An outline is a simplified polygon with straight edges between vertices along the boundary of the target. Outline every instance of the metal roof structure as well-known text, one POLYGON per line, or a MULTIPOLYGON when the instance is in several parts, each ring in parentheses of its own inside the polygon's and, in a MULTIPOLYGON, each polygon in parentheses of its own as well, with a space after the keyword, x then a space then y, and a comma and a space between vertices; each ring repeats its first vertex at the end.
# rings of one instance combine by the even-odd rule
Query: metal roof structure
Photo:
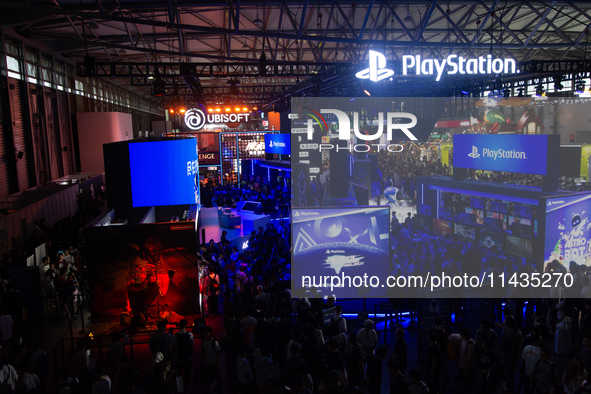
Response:
MULTIPOLYGON (((149 96, 155 70, 164 77, 165 98, 193 94, 199 89, 199 98, 208 101, 233 98, 260 105, 271 103, 295 95, 356 95, 361 85, 354 79, 354 71, 367 61, 369 50, 381 51, 391 63, 400 60, 403 55, 417 55, 444 58, 451 53, 470 57, 487 56, 515 59, 526 72, 521 77, 549 77, 557 73, 590 72, 585 61, 591 24, 591 3, 580 1, 477 1, 433 0, 427 1, 359 0, 355 1, 281 0, 264 1, 232 0, 215 2, 199 0, 136 1, 132 0, 0 0, 0 23, 8 34, 29 40, 46 52, 79 64, 79 72, 94 76, 119 79, 119 83, 149 96), (196 63, 188 74, 181 72, 181 65, 196 63)), ((388 91, 410 92, 412 87, 429 86, 428 80, 395 76, 388 91)), ((447 87, 469 83, 501 85, 508 81, 489 76, 464 81, 450 80, 447 87)))

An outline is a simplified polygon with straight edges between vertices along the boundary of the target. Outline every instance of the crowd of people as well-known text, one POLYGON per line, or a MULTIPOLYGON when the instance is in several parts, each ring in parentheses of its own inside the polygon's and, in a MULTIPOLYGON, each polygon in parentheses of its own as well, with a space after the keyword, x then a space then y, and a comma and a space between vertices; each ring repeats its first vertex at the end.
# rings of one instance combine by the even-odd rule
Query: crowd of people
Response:
POLYGON ((83 300, 88 301, 87 277, 83 258, 84 240, 82 227, 102 212, 105 200, 104 187, 100 192, 89 197, 80 194, 77 199, 78 209, 74 216, 56 221, 53 225, 49 225, 44 218, 38 220, 28 239, 24 240, 17 236, 10 240, 10 244, 6 245, 0 240, 1 257, 0 266, 0 393, 37 393, 56 392, 56 383, 51 374, 51 364, 46 352, 55 344, 47 344, 35 330, 31 331, 32 324, 24 324, 25 317, 31 321, 39 322, 42 317, 33 314, 33 310, 26 310, 22 300, 23 296, 13 283, 14 271, 27 266, 27 258, 33 254, 37 246, 45 244, 47 254, 39 267, 40 286, 47 318, 53 309, 59 317, 72 319, 76 317, 83 300))

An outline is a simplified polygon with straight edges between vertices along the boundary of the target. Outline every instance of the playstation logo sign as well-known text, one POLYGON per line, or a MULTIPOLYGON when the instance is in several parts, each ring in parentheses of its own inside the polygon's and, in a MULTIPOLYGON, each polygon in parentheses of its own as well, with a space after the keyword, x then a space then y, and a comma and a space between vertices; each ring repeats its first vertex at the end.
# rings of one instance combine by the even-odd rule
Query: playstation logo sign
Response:
POLYGON ((472 147, 472 151, 468 156, 472 158, 479 158, 480 156, 480 154, 478 152, 478 148, 475 146, 472 147))
POLYGON ((369 79, 370 81, 377 82, 389 77, 391 77, 394 73, 394 71, 386 68, 386 57, 382 54, 376 51, 370 50, 369 53, 369 68, 363 70, 355 74, 358 79, 369 79))

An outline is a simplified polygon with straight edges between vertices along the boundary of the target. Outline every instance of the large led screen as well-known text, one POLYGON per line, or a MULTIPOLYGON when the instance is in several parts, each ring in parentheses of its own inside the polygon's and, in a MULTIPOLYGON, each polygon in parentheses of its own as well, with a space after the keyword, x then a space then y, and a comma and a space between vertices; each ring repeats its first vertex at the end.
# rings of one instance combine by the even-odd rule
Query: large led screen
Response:
POLYGON ((533 244, 531 239, 524 238, 513 236, 505 235, 505 251, 510 254, 515 256, 522 257, 530 259, 533 257, 533 244))
POLYGON ((390 271, 389 246, 389 206, 380 207, 346 208, 293 209, 292 214, 293 225, 292 240, 293 245, 292 290, 294 297, 303 297, 308 290, 316 291, 322 296, 333 294, 340 298, 355 298, 385 296, 386 288, 366 286, 353 282, 342 287, 332 287, 322 282, 324 277, 352 278, 367 275, 368 279, 373 276, 384 278, 388 276, 390 271))
POLYGON ((167 141, 129 143, 129 153, 132 193, 132 202, 134 207, 194 204, 199 202, 199 189, 196 177, 198 170, 198 154, 196 140, 195 138, 167 141))
POLYGON ((578 195, 576 196, 556 198, 547 200, 546 205, 546 218, 545 235, 544 258, 545 265, 554 260, 557 260, 568 268, 571 261, 581 264, 591 265, 591 254, 590 250, 591 232, 590 216, 591 210, 591 195, 578 195))
POLYGON ((546 175, 548 135, 494 135, 472 134, 455 134, 453 138, 454 159, 454 167, 462 168, 523 173, 529 174, 546 175))

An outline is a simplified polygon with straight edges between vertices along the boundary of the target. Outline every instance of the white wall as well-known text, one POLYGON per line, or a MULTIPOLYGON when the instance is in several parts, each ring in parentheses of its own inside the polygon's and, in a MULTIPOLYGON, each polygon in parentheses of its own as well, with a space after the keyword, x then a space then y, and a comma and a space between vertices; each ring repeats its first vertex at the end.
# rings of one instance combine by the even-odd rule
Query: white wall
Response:
POLYGON ((132 122, 132 115, 130 114, 115 112, 86 112, 86 113, 76 113, 77 121, 79 145, 81 168, 81 172, 98 173, 104 173, 103 144, 133 139, 132 122))

